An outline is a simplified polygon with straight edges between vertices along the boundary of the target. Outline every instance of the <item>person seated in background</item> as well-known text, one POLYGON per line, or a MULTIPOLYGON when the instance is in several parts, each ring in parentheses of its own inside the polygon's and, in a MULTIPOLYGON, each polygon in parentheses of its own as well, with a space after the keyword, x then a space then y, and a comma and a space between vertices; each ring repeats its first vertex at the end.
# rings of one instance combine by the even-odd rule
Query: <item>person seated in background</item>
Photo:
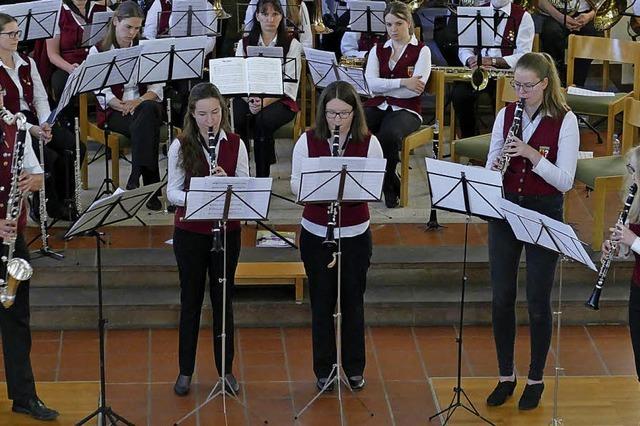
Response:
MULTIPOLYGON (((286 0, 286 11, 285 26, 293 26, 293 36, 301 43, 303 47, 313 47, 313 33, 311 27, 308 9, 303 0, 286 0)), ((245 33, 249 33, 254 23, 254 17, 258 0, 251 0, 245 12, 244 25, 243 29, 245 33)))

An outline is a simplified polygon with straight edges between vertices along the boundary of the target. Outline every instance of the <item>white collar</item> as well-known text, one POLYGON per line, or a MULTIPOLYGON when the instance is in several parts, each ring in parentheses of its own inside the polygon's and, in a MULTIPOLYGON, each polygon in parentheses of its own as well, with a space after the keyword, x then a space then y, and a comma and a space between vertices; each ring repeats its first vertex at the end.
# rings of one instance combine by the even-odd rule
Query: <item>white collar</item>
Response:
POLYGON ((267 47, 276 46, 277 40, 277 33, 276 36, 271 42, 269 45, 266 45, 263 40, 262 35, 260 34, 258 42, 258 46, 265 46, 267 47))
MULTIPOLYGON (((415 35, 412 35, 410 39, 408 44, 411 44, 417 46, 418 44, 417 37, 416 39, 415 35)), ((384 43, 383 48, 391 47, 392 45, 392 41, 393 40, 389 39, 384 43)))
MULTIPOLYGON (((504 15, 509 16, 510 16, 511 12, 511 8, 512 4, 511 1, 508 3, 503 7, 497 10, 501 11, 504 15)), ((495 10, 491 4, 487 7, 489 7, 495 10)))
MULTIPOLYGON (((14 61, 16 70, 22 66, 25 66, 29 64, 16 52, 13 52, 12 56, 13 56, 14 61)), ((1 66, 5 68, 9 68, 3 63, 0 59, 0 66, 1 66)))

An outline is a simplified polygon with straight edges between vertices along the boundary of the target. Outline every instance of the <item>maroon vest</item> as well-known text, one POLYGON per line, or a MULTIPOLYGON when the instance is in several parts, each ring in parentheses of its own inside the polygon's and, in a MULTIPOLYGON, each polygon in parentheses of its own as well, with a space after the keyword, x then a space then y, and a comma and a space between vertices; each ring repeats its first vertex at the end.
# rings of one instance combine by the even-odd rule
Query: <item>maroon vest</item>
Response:
POLYGON ((522 6, 512 3, 511 6, 511 12, 509 18, 506 23, 502 39, 501 48, 502 56, 508 56, 513 54, 518 32, 519 27, 524 15, 525 10, 522 6))
POLYGON ((169 20, 172 9, 172 5, 171 0, 159 0, 161 7, 161 12, 159 15, 157 27, 157 32, 156 36, 161 35, 168 35, 169 25, 169 20))
MULTIPOLYGON (((533 166, 529 160, 522 157, 513 157, 510 161, 508 169, 504 176, 503 184, 505 193, 512 193, 518 195, 546 195, 561 194, 556 188, 548 183, 541 177, 532 171, 533 166)), ((550 162, 555 164, 557 157, 559 136, 563 118, 557 119, 546 116, 542 119, 527 144, 537 150, 547 158, 550 162)), ((506 139, 513 120, 515 108, 515 103, 511 103, 506 107, 505 111, 503 127, 503 137, 506 139)))
MULTIPOLYGON (((0 67, 0 86, 5 89, 6 93, 4 96, 4 105, 11 113, 16 113, 20 111, 20 97, 18 89, 4 67, 0 67)), ((35 114, 36 111, 33 102, 34 98, 33 83, 31 76, 31 63, 29 57, 22 54, 18 54, 27 64, 18 68, 18 75, 21 83, 24 99, 29 106, 29 110, 35 114)))
POLYGON ((369 52, 376 44, 380 43, 384 43, 387 37, 384 35, 372 33, 361 33, 358 42, 358 51, 365 51, 369 52))
MULTIPOLYGON (((632 251, 635 258, 635 263, 633 272, 632 277, 632 285, 637 286, 635 287, 640 287, 640 254, 632 251)), ((640 224, 634 224, 630 223, 628 226, 631 231, 637 235, 640 235, 640 224)))
MULTIPOLYGON (((383 42, 379 42, 376 46, 376 53, 379 63, 379 73, 381 78, 393 79, 398 78, 410 78, 409 67, 414 67, 418 59, 419 55, 424 43, 419 42, 418 45, 408 44, 402 56, 401 56, 392 71, 389 67, 389 62, 392 52, 391 46, 385 48, 383 42)), ((411 110, 421 115, 421 109, 420 94, 414 97, 403 99, 386 96, 377 96, 365 101, 365 106, 369 106, 376 107, 386 101, 390 105, 399 107, 411 110)))
MULTIPOLYGON (((98 127, 103 128, 110 114, 114 111, 109 107, 105 110, 102 109, 101 104, 97 101, 96 116, 96 120, 98 127)), ((124 92, 124 84, 116 84, 118 85, 109 86, 114 96, 121 100, 123 96, 124 92)), ((147 90, 147 84, 138 84, 138 88, 140 96, 144 95, 147 90)), ((96 46, 98 52, 102 52, 106 50, 102 48, 102 44, 100 41, 96 46)), ((134 41, 134 45, 136 45, 138 41, 134 41)))
MULTIPOLYGON (((291 111, 296 112, 300 111, 300 108, 296 101, 285 95, 279 101, 290 109, 291 111)), ((290 36, 281 47, 283 47, 283 54, 286 58, 292 39, 290 36)), ((244 36, 242 40, 243 44, 243 49, 244 57, 247 57, 247 48, 249 44, 248 36, 244 36)))
MULTIPOLYGON (((239 135, 232 133, 227 133, 227 139, 218 141, 219 147, 217 159, 218 165, 224 169, 227 175, 231 177, 235 176, 238 158, 238 153, 241 141, 239 135)), ((200 234, 210 235, 215 224, 215 221, 182 221, 185 211, 185 207, 177 207, 174 219, 174 226, 184 230, 200 234)), ((208 174, 200 171, 193 173, 190 171, 185 171, 185 180, 183 186, 185 189, 189 188, 191 177, 197 177, 208 176, 208 174)), ((200 157, 200 170, 209 170, 209 165, 203 151, 199 149, 200 157)), ((231 231, 240 229, 240 221, 227 221, 227 231, 231 231)))
MULTIPOLYGON (((370 217, 367 203, 341 203, 341 225, 344 227, 357 225, 366 222, 370 217)), ((308 154, 309 158, 322 157, 331 156, 331 151, 326 139, 317 138, 313 130, 306 131, 308 154)), ((304 208, 302 216, 307 220, 317 225, 323 226, 327 226, 328 218, 328 204, 306 204, 304 208)), ((347 143, 344 157, 368 157, 369 145, 371 135, 367 135, 362 142, 356 143, 351 140, 347 143)))
MULTIPOLYGON (((86 59, 89 49, 81 47, 82 38, 84 31, 82 26, 78 25, 77 21, 74 19, 73 12, 63 7, 61 10, 59 19, 60 37, 60 53, 64 60, 71 64, 75 63, 80 64, 86 59)), ((107 10, 104 6, 92 2, 86 18, 88 23, 92 22, 93 13, 107 10)))
MULTIPOLYGON (((17 127, 7 125, 0 119, 0 127, 4 135, 4 141, 7 143, 0 143, 0 156, 2 167, 0 167, 0 218, 6 218, 7 210, 7 203, 10 189, 11 179, 11 167, 15 142, 17 135, 17 127)), ((25 227, 27 222, 27 215, 28 207, 25 200, 23 202, 22 209, 18 221, 18 233, 21 233, 25 227)))

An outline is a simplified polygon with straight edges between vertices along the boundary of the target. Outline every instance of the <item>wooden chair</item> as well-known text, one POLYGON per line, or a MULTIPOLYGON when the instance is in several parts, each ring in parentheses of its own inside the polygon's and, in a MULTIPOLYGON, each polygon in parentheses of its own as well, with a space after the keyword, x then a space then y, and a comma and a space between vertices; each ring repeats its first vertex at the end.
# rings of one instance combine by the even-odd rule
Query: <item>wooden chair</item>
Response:
POLYGON ((623 112, 626 98, 631 97, 639 100, 640 80, 640 68, 637 64, 640 53, 640 45, 636 42, 608 38, 584 36, 579 36, 571 34, 568 40, 567 65, 567 86, 573 85, 575 67, 574 62, 576 58, 585 58, 602 60, 608 68, 607 62, 627 63, 636 64, 634 68, 633 91, 626 93, 615 93, 614 96, 598 97, 567 95, 567 101, 574 113, 579 114, 607 117, 606 153, 612 155, 612 138, 615 131, 615 116, 623 112))
POLYGON ((400 194, 400 206, 404 207, 408 205, 409 197, 409 169, 410 155, 413 149, 427 144, 433 140, 433 126, 421 126, 420 129, 408 135, 403 139, 401 151, 401 174, 400 179, 401 183, 400 194))

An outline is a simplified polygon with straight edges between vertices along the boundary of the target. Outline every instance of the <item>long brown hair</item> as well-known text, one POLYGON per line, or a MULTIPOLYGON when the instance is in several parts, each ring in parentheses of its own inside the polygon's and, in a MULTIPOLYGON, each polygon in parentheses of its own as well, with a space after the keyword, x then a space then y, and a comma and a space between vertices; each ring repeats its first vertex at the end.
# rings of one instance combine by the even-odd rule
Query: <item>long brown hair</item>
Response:
POLYGON ((524 54, 516 63, 515 69, 525 69, 534 72, 540 80, 548 78, 548 84, 544 92, 542 104, 542 113, 547 114, 556 119, 560 119, 564 117, 565 113, 570 110, 567 104, 555 63, 551 56, 546 53, 539 53, 532 52, 524 54))
POLYGON ((4 30, 5 25, 11 22, 16 22, 17 24, 17 20, 12 16, 4 13, 0 13, 0 31, 4 30))
POLYGON ((409 8, 406 4, 399 1, 393 1, 388 3, 384 11, 383 16, 383 21, 387 15, 391 14, 398 18, 407 22, 409 26, 409 39, 413 36, 415 31, 413 18, 411 12, 409 8))
POLYGON ((328 102, 334 99, 338 99, 350 105, 353 109, 353 120, 351 124, 351 136, 353 142, 358 143, 364 140, 365 136, 369 133, 360 97, 352 85, 344 81, 335 81, 327 86, 322 92, 318 101, 317 108, 314 132, 315 136, 321 139, 327 139, 331 137, 333 131, 329 127, 326 120, 326 106, 328 102))
MULTIPOLYGON (((276 46, 283 47, 283 52, 286 57, 290 44, 289 35, 286 29, 286 19, 283 8, 279 0, 258 0, 253 18, 254 19, 254 23, 247 37, 249 47, 250 46, 257 46, 262 32, 261 25, 256 16, 266 10, 266 5, 271 5, 275 11, 282 15, 281 21, 277 29, 277 35, 276 46)), ((244 46, 245 50, 248 46, 244 46)))
POLYGON ((180 152, 179 165, 183 170, 194 173, 206 173, 206 170, 202 170, 200 159, 201 151, 201 137, 199 129, 195 119, 193 115, 195 111, 196 103, 201 100, 212 98, 219 99, 222 115, 220 128, 229 134, 230 128, 229 110, 225 99, 216 86, 208 82, 202 82, 193 87, 189 95, 188 102, 188 109, 184 117, 183 130, 178 138, 180 142, 180 152))
MULTIPOLYGON (((117 44, 116 39, 116 34, 115 25, 113 24, 115 17, 120 21, 129 18, 138 18, 145 19, 145 14, 136 2, 128 0, 119 4, 109 22, 107 33, 99 44, 103 50, 107 50, 117 44)), ((120 46, 124 48, 129 46, 120 46)))

